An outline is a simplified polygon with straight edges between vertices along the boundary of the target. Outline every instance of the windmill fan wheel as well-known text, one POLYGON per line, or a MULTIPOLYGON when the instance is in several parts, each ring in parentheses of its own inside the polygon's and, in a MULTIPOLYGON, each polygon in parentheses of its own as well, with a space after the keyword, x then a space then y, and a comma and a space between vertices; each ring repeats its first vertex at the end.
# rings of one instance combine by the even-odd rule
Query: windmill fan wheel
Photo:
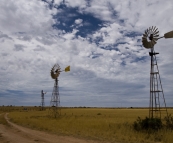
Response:
POLYGON ((153 27, 154 26, 150 27, 146 30, 145 31, 144 35, 143 33, 142 42, 144 47, 148 49, 151 48, 155 47, 154 46, 157 42, 155 41, 157 41, 159 37, 159 33, 158 28, 155 27, 157 26, 153 27))
POLYGON ((59 70, 61 70, 59 65, 57 64, 55 64, 51 70, 51 77, 54 79, 56 79, 59 75, 61 71, 59 70))

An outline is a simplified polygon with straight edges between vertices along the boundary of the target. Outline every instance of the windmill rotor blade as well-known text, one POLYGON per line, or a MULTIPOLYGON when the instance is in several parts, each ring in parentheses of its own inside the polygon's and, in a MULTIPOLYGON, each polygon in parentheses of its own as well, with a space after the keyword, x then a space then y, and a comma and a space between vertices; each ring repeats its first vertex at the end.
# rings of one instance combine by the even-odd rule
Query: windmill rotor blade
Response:
POLYGON ((157 26, 154 26, 153 31, 154 32, 156 27, 157 26))
POLYGON ((144 44, 148 42, 147 40, 143 40, 142 43, 144 44))
POLYGON ((143 37, 147 37, 147 35, 145 34, 143 34, 143 37))
POLYGON ((148 29, 148 34, 150 34, 150 26, 148 29))
POLYGON ((145 34, 148 35, 147 30, 145 30, 145 34))
POLYGON ((146 41, 144 41, 143 44, 144 47, 148 49, 152 47, 150 42, 146 41))
POLYGON ((158 29, 157 27, 153 33, 154 35, 158 29))
POLYGON ((148 41, 145 40, 141 42, 143 43, 144 44, 148 41))
POLYGON ((150 48, 146 46, 145 48, 147 49, 151 49, 150 48))
POLYGON ((156 43, 153 39, 151 42, 152 44, 156 44, 156 43))
POLYGON ((150 42, 152 43, 152 47, 157 43, 153 40, 150 42))
POLYGON ((155 27, 153 25, 152 34, 153 34, 155 27))
POLYGON ((151 48, 153 47, 150 41, 148 44, 150 49, 151 48))
POLYGON ((144 43, 144 47, 148 49, 149 48, 149 44, 150 43, 146 42, 144 43))
POLYGON ((147 37, 142 37, 142 41, 146 41, 147 39, 147 37))
POLYGON ((151 27, 149 27, 149 34, 151 34, 151 27))
POLYGON ((152 32, 153 29, 153 26, 150 28, 152 32))
POLYGON ((146 43, 143 43, 143 45, 146 49, 147 46, 146 43))
POLYGON ((152 39, 155 41, 157 41, 159 39, 155 37, 155 38, 152 39))
POLYGON ((153 26, 153 30, 151 31, 155 32, 154 31, 156 27, 157 26, 153 26))
POLYGON ((152 34, 158 34, 160 32, 158 31, 157 31, 152 34))
POLYGON ((151 46, 149 42, 147 45, 147 48, 151 48, 151 46))
POLYGON ((173 38, 173 31, 172 31, 165 33, 164 36, 166 38, 173 38))
POLYGON ((159 35, 155 35, 153 36, 154 38, 159 37, 159 35))
POLYGON ((154 40, 151 41, 155 44, 158 43, 154 40))
POLYGON ((153 41, 150 42, 151 47, 153 47, 155 45, 151 42, 153 41))
POLYGON ((142 37, 142 40, 147 40, 147 37, 142 37))
POLYGON ((144 48, 145 47, 146 47, 148 42, 147 41, 143 41, 144 48))
POLYGON ((155 39, 151 40, 157 43, 156 41, 158 40, 155 39))
POLYGON ((155 35, 159 33, 159 31, 157 31, 152 34, 155 35))
POLYGON ((147 30, 145 30, 145 34, 148 35, 147 32, 147 30))

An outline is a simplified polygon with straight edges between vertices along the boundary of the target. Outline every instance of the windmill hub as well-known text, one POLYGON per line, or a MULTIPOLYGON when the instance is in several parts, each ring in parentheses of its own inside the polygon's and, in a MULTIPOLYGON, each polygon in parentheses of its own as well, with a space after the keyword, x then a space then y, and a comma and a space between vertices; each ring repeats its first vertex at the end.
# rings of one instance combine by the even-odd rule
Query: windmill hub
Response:
POLYGON ((153 34, 150 34, 149 40, 152 41, 153 39, 153 34))

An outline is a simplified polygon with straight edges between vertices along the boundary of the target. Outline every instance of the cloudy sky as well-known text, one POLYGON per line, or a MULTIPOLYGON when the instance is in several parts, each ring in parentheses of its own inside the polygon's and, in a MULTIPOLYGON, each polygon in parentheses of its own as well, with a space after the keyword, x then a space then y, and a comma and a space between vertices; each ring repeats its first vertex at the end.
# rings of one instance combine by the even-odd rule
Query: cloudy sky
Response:
MULTIPOLYGON (((140 107, 138 106, 148 107, 149 101, 150 58, 148 54, 150 50, 143 48, 141 39, 143 32, 151 26, 157 26, 160 36, 169 31, 173 30, 173 5, 172 0, 137 0, 79 0, 1 0, 0 7, 0 105, 28 105, 39 106, 41 101, 41 90, 47 91, 45 98, 45 104, 49 107, 54 84, 54 80, 50 76, 50 71, 54 64, 58 63, 62 69, 69 65, 71 66, 71 72, 61 72, 59 79, 60 102, 61 106, 121 107, 119 106, 128 107, 140 107)), ((154 50, 160 53, 157 57, 164 92, 167 106, 173 106, 173 39, 159 39, 154 50)))

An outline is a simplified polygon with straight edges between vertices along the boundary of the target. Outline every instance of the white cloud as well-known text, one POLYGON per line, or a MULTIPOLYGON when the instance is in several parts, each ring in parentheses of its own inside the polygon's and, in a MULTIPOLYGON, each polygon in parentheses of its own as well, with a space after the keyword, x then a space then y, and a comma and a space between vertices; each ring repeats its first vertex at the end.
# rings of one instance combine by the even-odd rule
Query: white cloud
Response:
POLYGON ((77 0, 72 0, 74 1, 69 0, 65 0, 66 5, 72 7, 76 7, 85 8, 86 6, 86 1, 84 0, 79 0, 81 1, 77 0))
POLYGON ((21 0, 15 1, 11 0, 5 1, 7 0, 2 0, 0 6, 0 14, 1 12, 0 21, 0 29, 3 30, 4 33, 21 32, 38 33, 42 33, 46 31, 51 29, 54 22, 51 15, 52 14, 56 11, 53 11, 49 10, 45 3, 44 3, 41 1, 30 0, 30 1, 21 0))
POLYGON ((84 21, 81 19, 76 19, 75 22, 75 24, 80 24, 84 21))

